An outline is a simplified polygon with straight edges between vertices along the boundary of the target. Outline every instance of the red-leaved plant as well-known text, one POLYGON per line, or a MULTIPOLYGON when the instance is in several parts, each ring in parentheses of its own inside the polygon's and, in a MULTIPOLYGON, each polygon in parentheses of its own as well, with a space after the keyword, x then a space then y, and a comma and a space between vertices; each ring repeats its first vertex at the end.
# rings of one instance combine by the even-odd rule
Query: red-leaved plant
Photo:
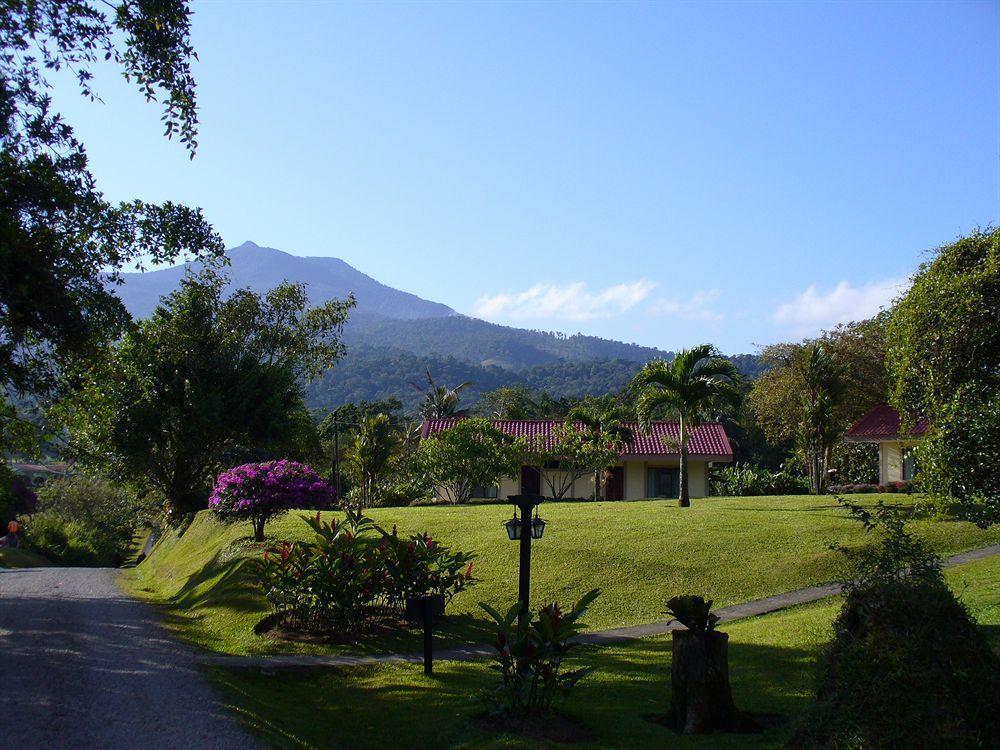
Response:
POLYGON ((592 666, 563 671, 563 661, 575 646, 572 639, 583 629, 580 619, 600 592, 595 588, 582 597, 569 612, 562 610, 557 603, 547 604, 540 609, 534 619, 520 617, 521 603, 516 603, 504 616, 485 603, 479 604, 494 621, 498 628, 497 638, 493 645, 496 651, 492 668, 501 675, 501 683, 491 695, 491 709, 494 713, 505 714, 522 719, 551 712, 553 699, 557 696, 565 697, 580 680, 592 671, 592 666))
POLYGON ((312 541, 285 542, 266 551, 256 563, 254 572, 279 622, 287 627, 312 631, 332 631, 345 635, 354 634, 364 630, 374 618, 402 614, 406 598, 432 594, 443 594, 447 602, 459 591, 475 583, 472 571, 473 554, 451 551, 424 533, 402 540, 394 529, 388 534, 357 511, 347 510, 342 521, 331 514, 327 520, 319 513, 305 519, 315 534, 312 541))

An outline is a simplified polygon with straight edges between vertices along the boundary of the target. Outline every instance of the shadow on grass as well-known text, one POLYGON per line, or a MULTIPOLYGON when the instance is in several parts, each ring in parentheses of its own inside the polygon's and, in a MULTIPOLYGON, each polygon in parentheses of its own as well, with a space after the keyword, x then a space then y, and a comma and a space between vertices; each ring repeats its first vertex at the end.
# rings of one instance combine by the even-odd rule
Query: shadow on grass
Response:
MULTIPOLYGON (((245 723, 277 747, 336 747, 378 750, 409 748, 561 747, 510 736, 492 737, 472 727, 469 720, 487 705, 476 698, 494 690, 497 678, 485 662, 439 662, 434 677, 425 677, 418 665, 402 664, 287 672, 211 670, 245 723)), ((791 729, 787 724, 759 735, 716 735, 710 738, 684 738, 645 720, 645 715, 666 711, 670 692, 670 640, 657 639, 615 648, 579 650, 572 662, 597 667, 558 709, 571 714, 596 733, 599 739, 585 747, 636 750, 652 747, 778 747, 791 729)), ((731 652, 731 671, 735 699, 742 710, 794 717, 807 706, 817 651, 734 643, 731 652)))
MULTIPOLYGON (((258 551, 257 546, 244 544, 245 540, 238 541, 218 552, 187 578, 174 595, 160 600, 164 622, 182 632, 193 623, 206 618, 202 610, 207 607, 224 608, 238 613, 256 616, 256 621, 265 618, 271 611, 266 599, 260 594, 251 571, 252 558, 244 549, 258 551)), ((393 653, 415 653, 422 650, 422 629, 418 626, 361 636, 355 643, 324 643, 319 650, 331 653, 349 653, 363 655, 377 655, 393 653)), ((439 650, 484 642, 495 634, 487 618, 466 614, 446 615, 435 627, 435 648, 439 650)), ((299 650, 294 642, 265 636, 252 651, 260 653, 292 652, 299 650)), ((225 650, 228 644, 225 637, 217 637, 201 628, 197 639, 202 646, 225 650)))
POLYGON ((216 554, 197 571, 189 576, 178 593, 168 599, 167 604, 184 609, 193 609, 209 604, 216 606, 222 605, 239 612, 257 612, 266 613, 266 600, 255 590, 248 566, 252 560, 246 557, 231 557, 225 559, 229 550, 222 550, 216 554))

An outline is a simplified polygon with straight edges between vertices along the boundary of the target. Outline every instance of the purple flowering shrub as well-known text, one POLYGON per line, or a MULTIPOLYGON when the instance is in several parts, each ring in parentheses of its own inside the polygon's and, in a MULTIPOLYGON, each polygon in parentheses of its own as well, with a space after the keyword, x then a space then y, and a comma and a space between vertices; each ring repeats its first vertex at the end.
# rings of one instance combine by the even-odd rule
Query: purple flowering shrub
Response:
POLYGON ((471 554, 450 551, 424 534, 401 540, 395 530, 387 534, 370 519, 348 509, 344 518, 324 520, 319 512, 312 518, 305 519, 315 534, 312 541, 284 542, 266 551, 254 565, 254 573, 274 613, 272 621, 287 628, 349 635, 363 631, 374 619, 397 616, 404 610, 406 598, 441 592, 448 601, 457 592, 473 584, 471 554))
POLYGON ((266 521, 292 509, 303 508, 323 509, 333 504, 335 492, 328 482, 307 465, 289 460, 280 460, 236 466, 221 474, 217 479, 209 500, 209 508, 221 518, 227 520, 247 520, 252 521, 255 541, 263 541, 266 521))

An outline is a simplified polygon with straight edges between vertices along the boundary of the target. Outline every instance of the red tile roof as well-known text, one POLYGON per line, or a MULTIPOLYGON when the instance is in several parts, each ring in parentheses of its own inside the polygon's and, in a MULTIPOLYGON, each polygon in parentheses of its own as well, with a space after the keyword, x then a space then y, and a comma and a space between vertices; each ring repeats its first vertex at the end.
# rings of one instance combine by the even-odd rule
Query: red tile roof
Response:
MULTIPOLYGON (((675 456, 680 452, 676 441, 679 437, 679 425, 675 422, 653 422, 650 435, 644 434, 636 423, 627 423, 633 434, 633 439, 622 452, 622 457, 661 456, 675 456)), ((733 452, 723 426, 718 423, 707 423, 691 429, 688 441, 689 455, 707 460, 722 461, 732 461, 733 452)), ((506 434, 517 437, 550 439, 555 426, 562 424, 560 420, 491 420, 494 426, 506 434)), ((424 420, 421 433, 422 439, 445 430, 457 423, 458 419, 424 420)), ((578 429, 583 426, 577 423, 578 429)))
MULTIPOLYGON (((901 421, 899 413, 893 408, 886 404, 879 404, 872 408, 845 433, 847 440, 863 442, 899 438, 901 421)), ((913 421, 912 428, 908 434, 902 437, 918 437, 924 435, 928 428, 928 423, 925 417, 918 417, 913 421)))

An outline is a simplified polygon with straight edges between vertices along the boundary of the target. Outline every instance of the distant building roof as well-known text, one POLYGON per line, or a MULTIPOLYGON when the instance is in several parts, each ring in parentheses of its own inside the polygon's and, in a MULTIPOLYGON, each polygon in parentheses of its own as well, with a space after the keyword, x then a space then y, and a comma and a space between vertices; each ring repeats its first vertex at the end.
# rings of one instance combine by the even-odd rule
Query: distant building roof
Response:
POLYGON ((60 475, 68 474, 69 469, 69 464, 61 462, 43 464, 20 462, 13 462, 9 464, 12 470, 19 473, 48 473, 60 475))
POLYGON ((925 417, 918 417, 914 419, 910 431, 905 435, 900 435, 901 421, 899 413, 892 407, 886 404, 879 404, 872 408, 845 433, 846 440, 860 442, 912 438, 916 438, 925 434, 928 429, 928 423, 925 417))
MULTIPOLYGON (((632 431, 633 439, 622 451, 622 458, 673 456, 679 455, 679 426, 677 422, 658 421, 652 424, 650 434, 644 434, 637 423, 624 424, 632 431)), ((723 426, 718 423, 707 423, 689 429, 688 450, 690 456, 712 461, 732 461, 733 451, 723 426)), ((490 420, 496 428, 508 435, 533 439, 542 439, 551 445, 553 429, 564 422, 558 420, 490 420)), ((456 424, 460 419, 424 420, 421 433, 421 439, 448 429, 456 424)), ((577 423, 577 428, 582 430, 582 424, 577 423)))

